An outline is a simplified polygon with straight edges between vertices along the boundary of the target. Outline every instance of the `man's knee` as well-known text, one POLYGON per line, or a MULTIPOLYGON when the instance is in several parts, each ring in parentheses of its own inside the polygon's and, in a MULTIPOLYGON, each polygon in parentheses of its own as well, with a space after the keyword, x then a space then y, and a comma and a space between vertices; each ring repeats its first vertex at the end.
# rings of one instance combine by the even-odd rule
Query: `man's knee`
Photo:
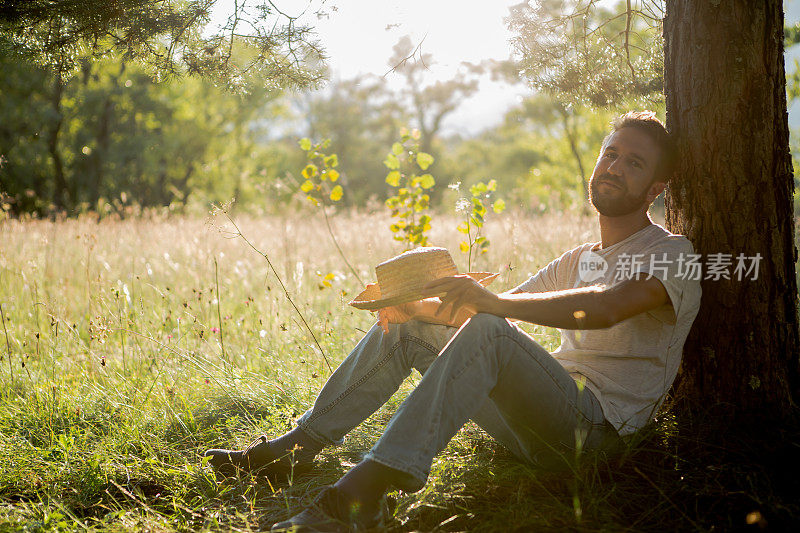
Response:
POLYGON ((505 329, 511 326, 505 318, 495 315, 487 313, 477 313, 471 317, 465 327, 468 327, 474 329, 476 328, 493 330, 496 329, 505 329))
POLYGON ((506 319, 492 314, 484 313, 477 313, 468 320, 457 333, 453 344, 449 345, 452 349, 445 349, 439 358, 447 357, 450 361, 459 360, 471 360, 477 357, 495 357, 495 350, 487 349, 486 341, 492 342, 510 331, 511 325, 506 319))

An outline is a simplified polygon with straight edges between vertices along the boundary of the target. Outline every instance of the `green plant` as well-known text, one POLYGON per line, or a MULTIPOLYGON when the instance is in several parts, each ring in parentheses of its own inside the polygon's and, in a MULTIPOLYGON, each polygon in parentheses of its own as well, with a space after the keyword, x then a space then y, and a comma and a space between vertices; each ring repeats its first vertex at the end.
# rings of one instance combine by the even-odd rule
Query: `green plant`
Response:
MULTIPOLYGON (((467 240, 461 242, 459 247, 461 252, 468 254, 468 270, 472 269, 473 257, 487 252, 490 242, 485 236, 481 235, 481 231, 484 225, 484 218, 487 211, 486 205, 493 197, 497 187, 496 180, 492 179, 487 183, 479 182, 471 186, 469 190, 471 196, 459 198, 456 204, 456 210, 465 214, 465 219, 456 229, 466 235, 467 240), (473 253, 474 248, 478 249, 473 253)), ((505 201, 500 198, 494 198, 491 207, 494 212, 500 214, 505 208, 505 201)))
MULTIPOLYGON (((330 146, 330 139, 325 139, 316 144, 307 138, 301 138, 298 143, 306 153, 307 163, 300 174, 306 179, 300 186, 300 190, 306 194, 306 199, 316 206, 320 207, 325 219, 327 230, 340 255, 356 279, 363 284, 358 274, 342 251, 332 229, 326 207, 328 201, 335 203, 342 199, 344 191, 341 185, 336 183, 341 175, 336 169, 338 165, 338 156, 334 153, 328 154, 324 151, 330 146)), ((330 278, 326 277, 326 280, 333 279, 333 275, 329 274, 330 278)))
POLYGON ((419 170, 426 171, 434 161, 433 155, 419 151, 419 142, 420 134, 418 130, 409 131, 403 127, 400 133, 400 142, 395 142, 383 163, 389 170, 385 182, 396 190, 395 194, 386 200, 385 205, 390 209, 392 218, 398 219, 389 226, 396 240, 406 243, 408 248, 426 245, 431 219, 430 215, 423 213, 429 209, 430 196, 425 192, 435 186, 435 180, 430 173, 418 174, 419 170))
POLYGON ((327 200, 338 202, 343 196, 343 189, 340 184, 335 184, 338 180, 340 175, 336 168, 338 164, 338 157, 336 153, 327 154, 323 151, 329 147, 331 139, 325 139, 315 145, 309 138, 301 138, 298 143, 306 153, 308 162, 301 172, 301 174, 305 180, 300 186, 300 190, 307 195, 305 199, 317 206, 324 205, 327 200))

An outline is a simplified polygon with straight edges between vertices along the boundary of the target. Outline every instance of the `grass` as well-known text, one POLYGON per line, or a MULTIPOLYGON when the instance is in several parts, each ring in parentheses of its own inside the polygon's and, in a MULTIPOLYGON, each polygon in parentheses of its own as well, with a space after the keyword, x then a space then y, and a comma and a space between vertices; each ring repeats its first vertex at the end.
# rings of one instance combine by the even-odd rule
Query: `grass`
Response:
MULTIPOLYGON (((272 486, 263 479, 245 478, 220 486, 200 457, 208 446, 244 447, 255 435, 281 433, 307 408, 329 373, 320 349, 335 367, 373 321, 372 315, 345 305, 360 289, 329 240, 320 214, 301 217, 236 218, 244 234, 270 259, 317 340, 311 337, 262 258, 231 232, 224 219, 146 218, 123 220, 4 221, 0 226, 0 302, 5 317, 0 368, 0 531, 62 531, 83 530, 138 531, 251 530, 271 525, 310 501, 322 484, 333 482, 370 447, 414 380, 409 380, 395 398, 348 437, 343 445, 323 452, 315 474, 294 478, 289 486, 272 486), (327 273, 336 274, 331 288, 320 285, 327 273)), ((542 472, 519 462, 470 423, 435 461, 429 484, 417 494, 392 493, 393 530, 494 531, 520 530, 641 531, 727 530, 765 525, 777 529, 800 518, 794 485, 799 442, 797 424, 765 430, 757 440, 751 428, 723 427, 712 410, 684 417, 679 425, 668 413, 629 444, 622 456, 611 461, 588 455, 566 472, 542 472)), ((577 214, 528 216, 517 213, 490 220, 486 227, 492 245, 476 266, 502 272, 496 290, 512 287, 569 247, 598 237, 595 220, 577 214)), ((388 221, 379 216, 353 213, 332 218, 341 246, 362 279, 372 279, 374 264, 400 251, 388 237, 388 221)), ((457 219, 436 219, 431 241, 457 251, 457 219)), ((527 329, 549 350, 558 345, 557 331, 532 325, 527 329)))

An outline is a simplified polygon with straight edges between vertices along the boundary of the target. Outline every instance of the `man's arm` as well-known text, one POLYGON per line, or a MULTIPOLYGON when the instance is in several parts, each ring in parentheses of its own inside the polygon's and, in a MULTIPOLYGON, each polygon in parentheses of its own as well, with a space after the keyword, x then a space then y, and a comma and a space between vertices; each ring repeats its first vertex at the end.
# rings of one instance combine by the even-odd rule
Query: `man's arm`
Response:
POLYGON ((436 313, 441 319, 453 321, 466 310, 472 313, 482 312, 561 329, 598 329, 610 327, 619 322, 636 315, 659 307, 670 302, 666 289, 659 280, 646 274, 640 274, 635 277, 608 288, 592 287, 537 293, 504 293, 499 295, 492 293, 466 276, 456 276, 434 281, 425 288, 431 294, 444 294, 436 313))

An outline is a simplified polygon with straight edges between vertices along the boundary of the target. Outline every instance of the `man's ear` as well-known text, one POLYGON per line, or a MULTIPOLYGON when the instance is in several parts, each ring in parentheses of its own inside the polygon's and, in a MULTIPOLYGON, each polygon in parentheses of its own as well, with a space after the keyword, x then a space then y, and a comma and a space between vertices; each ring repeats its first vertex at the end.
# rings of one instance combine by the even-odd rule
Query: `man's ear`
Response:
POLYGON ((667 185, 665 182, 659 181, 655 181, 648 190, 647 197, 648 203, 652 203, 665 189, 667 185))

